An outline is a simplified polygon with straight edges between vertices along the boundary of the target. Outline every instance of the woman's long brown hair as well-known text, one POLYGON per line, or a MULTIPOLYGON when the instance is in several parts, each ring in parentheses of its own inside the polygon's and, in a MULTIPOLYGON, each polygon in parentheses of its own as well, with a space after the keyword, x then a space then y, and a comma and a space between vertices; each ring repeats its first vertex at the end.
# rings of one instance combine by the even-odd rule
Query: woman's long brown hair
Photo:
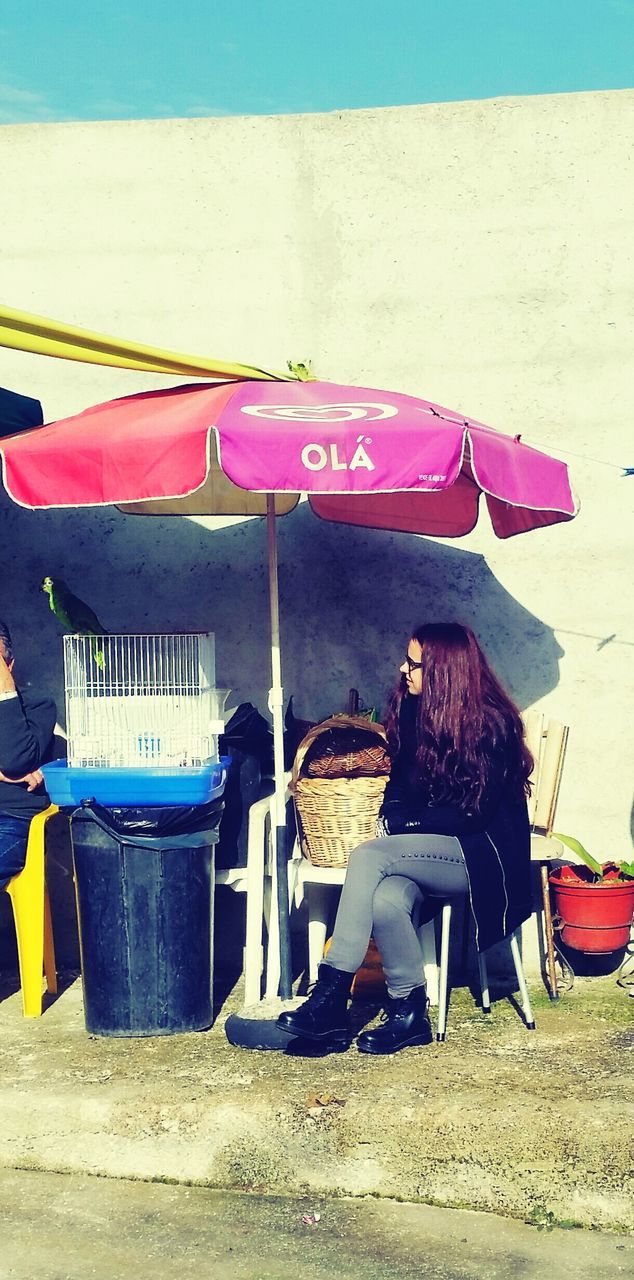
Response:
MULTIPOLYGON (((490 783, 495 779, 503 783, 510 797, 518 802, 530 792, 529 776, 533 767, 533 759, 525 741, 523 724, 518 710, 492 670, 473 633, 468 627, 455 623, 422 625, 411 634, 422 648, 422 692, 418 699, 416 728, 417 748, 413 782, 419 782, 433 804, 453 803, 466 812, 477 813, 490 783)), ((388 741, 394 753, 399 747, 399 713, 407 689, 402 678, 391 698, 387 721, 388 741)))

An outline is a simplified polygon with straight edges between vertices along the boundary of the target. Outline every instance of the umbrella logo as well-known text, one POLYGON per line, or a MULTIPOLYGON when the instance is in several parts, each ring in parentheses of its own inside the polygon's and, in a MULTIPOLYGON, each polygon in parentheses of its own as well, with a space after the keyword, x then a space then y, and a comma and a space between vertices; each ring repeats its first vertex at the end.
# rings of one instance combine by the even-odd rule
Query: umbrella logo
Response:
POLYGON ((316 405, 253 404, 241 406, 241 412, 253 416, 277 420, 291 420, 312 423, 326 423, 362 420, 371 421, 393 417, 398 414, 398 407, 378 402, 347 402, 316 405))
POLYGON ((355 450, 350 462, 339 456, 339 450, 337 442, 331 442, 327 446, 316 442, 307 444, 301 451, 301 461, 304 467, 311 471, 321 471, 330 464, 331 470, 336 471, 346 470, 353 471, 361 467, 373 472, 375 466, 365 449, 365 445, 372 445, 372 437, 365 437, 361 434, 357 437, 355 450))

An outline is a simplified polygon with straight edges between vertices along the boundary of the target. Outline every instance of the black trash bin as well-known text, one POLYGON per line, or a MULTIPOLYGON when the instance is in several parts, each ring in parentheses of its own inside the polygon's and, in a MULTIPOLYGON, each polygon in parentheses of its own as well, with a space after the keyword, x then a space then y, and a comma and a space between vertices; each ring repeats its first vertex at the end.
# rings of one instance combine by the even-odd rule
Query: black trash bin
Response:
POLYGON ((205 1029, 212 1024, 214 851, 223 804, 221 798, 203 806, 130 809, 105 808, 94 803, 85 804, 71 815, 71 829, 77 902, 86 1031, 106 1036, 157 1036, 205 1029))

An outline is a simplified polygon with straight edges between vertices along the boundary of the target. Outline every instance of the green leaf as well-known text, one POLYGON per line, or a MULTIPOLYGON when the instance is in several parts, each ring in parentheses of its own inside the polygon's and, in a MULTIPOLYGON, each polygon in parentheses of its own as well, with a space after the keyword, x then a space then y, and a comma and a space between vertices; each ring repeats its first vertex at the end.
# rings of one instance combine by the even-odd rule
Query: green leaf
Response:
POLYGON ((602 876, 602 868, 600 863, 595 860, 579 841, 574 838, 558 833, 552 832, 552 837, 560 841, 572 850, 582 861, 587 866, 596 874, 602 876))
POLYGON ((634 878, 634 862, 627 862, 623 861, 618 864, 621 874, 629 877, 634 878))

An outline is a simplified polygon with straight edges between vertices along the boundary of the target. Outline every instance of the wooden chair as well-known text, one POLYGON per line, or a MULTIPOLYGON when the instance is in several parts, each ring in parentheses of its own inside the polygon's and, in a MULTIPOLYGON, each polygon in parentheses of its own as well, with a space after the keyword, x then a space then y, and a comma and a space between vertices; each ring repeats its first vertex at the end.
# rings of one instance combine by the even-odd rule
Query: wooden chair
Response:
POLYGON ((533 788, 529 803, 529 816, 531 824, 531 861, 539 865, 542 897, 545 949, 545 963, 550 999, 559 999, 555 963, 555 948, 548 878, 551 861, 564 858, 568 862, 580 861, 558 841, 551 838, 568 738, 568 726, 557 720, 549 720, 539 711, 531 710, 523 715, 527 742, 535 761, 535 768, 531 778, 533 788))
POLYGON ((24 1017, 40 1017, 42 1012, 42 977, 44 972, 49 993, 57 994, 57 978, 49 897, 45 879, 45 829, 49 818, 59 812, 57 806, 51 804, 48 809, 36 815, 30 822, 25 867, 5 885, 12 904, 16 935, 24 1017))

